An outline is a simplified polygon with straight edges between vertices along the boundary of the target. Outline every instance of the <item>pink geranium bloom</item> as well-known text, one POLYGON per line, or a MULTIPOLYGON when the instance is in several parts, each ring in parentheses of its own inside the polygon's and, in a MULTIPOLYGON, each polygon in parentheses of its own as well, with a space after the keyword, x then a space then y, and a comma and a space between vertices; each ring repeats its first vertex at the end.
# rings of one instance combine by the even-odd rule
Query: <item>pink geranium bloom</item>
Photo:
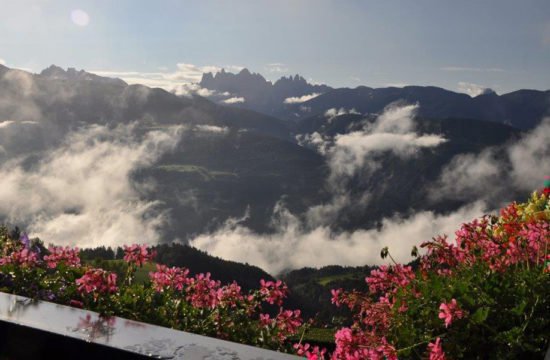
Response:
POLYGON ((55 268, 58 263, 62 262, 66 263, 70 267, 80 267, 79 249, 77 248, 51 246, 48 248, 50 255, 43 256, 49 268, 55 268))
POLYGON ((262 278, 260 281, 261 288, 260 289, 260 294, 264 296, 265 300, 270 304, 276 304, 280 306, 283 302, 283 299, 287 297, 288 291, 286 284, 279 280, 275 282, 273 281, 266 281, 262 278))
POLYGON ((127 262, 142 267, 145 262, 152 261, 156 254, 154 252, 150 252, 146 245, 142 245, 134 244, 135 245, 128 246, 124 245, 125 254, 123 259, 127 262))
POLYGON ((428 346, 429 352, 430 350, 429 356, 429 360, 445 360, 445 355, 442 348, 441 344, 441 340, 438 336, 435 343, 429 343, 428 346))
POLYGON ((179 268, 175 267, 169 268, 166 266, 157 264, 157 272, 150 272, 149 276, 152 282, 154 289, 158 292, 162 292, 166 288, 171 288, 175 290, 181 291, 186 285, 190 283, 191 279, 188 278, 189 270, 184 268, 179 268))
POLYGON ((457 303, 455 299, 452 299, 450 303, 441 303, 440 308, 439 306, 440 311, 439 316, 440 319, 444 319, 445 326, 448 327, 452 322, 454 317, 459 319, 463 317, 463 313, 458 307, 457 303))
POLYGON ((117 277, 115 273, 111 273, 100 269, 89 269, 82 277, 76 280, 76 284, 78 287, 78 292, 82 294, 87 294, 94 293, 94 296, 98 294, 104 294, 115 293, 118 289, 116 283, 117 277))

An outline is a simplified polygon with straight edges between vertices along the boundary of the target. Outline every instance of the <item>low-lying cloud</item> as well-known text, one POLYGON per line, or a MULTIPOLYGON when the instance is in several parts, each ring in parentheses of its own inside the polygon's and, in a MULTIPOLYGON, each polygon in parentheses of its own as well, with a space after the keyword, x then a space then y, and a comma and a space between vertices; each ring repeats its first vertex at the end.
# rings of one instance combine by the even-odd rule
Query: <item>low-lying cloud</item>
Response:
POLYGON ((326 203, 311 207, 302 215, 293 214, 281 204, 276 205, 273 214, 273 233, 258 234, 236 221, 227 222, 222 228, 210 233, 200 235, 191 240, 191 245, 223 258, 257 265, 274 274, 301 267, 310 266, 319 267, 332 264, 351 265, 380 264, 384 262, 379 256, 380 249, 387 246, 396 260, 402 262, 410 261, 410 248, 439 234, 445 234, 452 238, 461 223, 491 212, 510 199, 514 191, 528 192, 540 186, 541 179, 550 173, 550 119, 544 119, 538 127, 505 145, 487 148, 478 154, 461 154, 454 157, 443 169, 439 178, 431 187, 432 191, 429 196, 433 200, 453 199, 463 201, 466 205, 451 213, 437 214, 431 211, 398 214, 382 219, 378 227, 353 231, 338 231, 331 226, 341 213, 359 204, 367 207, 372 194, 368 192, 350 195, 347 183, 357 174, 368 174, 378 166, 376 153, 389 152, 401 158, 413 158, 419 148, 435 148, 447 140, 439 134, 417 134, 413 119, 419 105, 391 106, 373 121, 365 121, 362 129, 331 137, 317 132, 300 137, 304 145, 312 146, 325 156, 331 172, 327 185, 332 192, 332 198, 326 203))
POLYGON ((360 115, 360 113, 356 110, 354 108, 350 109, 340 108, 332 108, 327 110, 324 114, 326 118, 331 119, 340 116, 349 114, 353 114, 360 115))
POLYGON ((265 68, 268 72, 273 73, 285 73, 289 71, 289 69, 287 65, 283 63, 270 63, 265 65, 265 68))
MULTIPOLYGON (((309 266, 321 266, 333 264, 358 265, 382 263, 378 253, 382 247, 389 246, 396 260, 407 262, 411 260, 410 253, 411 247, 429 239, 438 233, 450 234, 463 222, 483 213, 485 207, 483 202, 473 204, 447 215, 437 215, 429 211, 421 212, 408 216, 382 219, 380 228, 347 232, 335 231, 332 226, 338 215, 358 203, 367 204, 371 195, 368 191, 352 196, 347 192, 350 179, 359 172, 371 171, 378 166, 376 155, 382 152, 390 152, 397 156, 407 158, 413 157, 418 149, 435 147, 447 140, 438 134, 417 134, 413 120, 419 105, 389 106, 374 122, 366 121, 360 130, 329 137, 316 132, 299 137, 299 141, 315 148, 325 156, 330 169, 327 186, 333 195, 328 202, 309 208, 301 218, 291 213, 280 203, 274 208, 273 219, 274 234, 258 234, 232 220, 215 232, 198 236, 191 241, 191 245, 217 256, 236 261, 250 263, 261 267, 273 274, 286 270, 309 266)), ((341 109, 335 110, 333 114, 344 113, 341 109)))
POLYGON ((229 128, 227 127, 223 127, 211 125, 196 125, 194 128, 195 131, 207 133, 221 134, 225 134, 229 132, 229 128))
POLYGON ((152 165, 163 153, 173 149, 178 143, 182 127, 174 127, 161 131, 153 131, 139 136, 134 125, 120 126, 113 129, 102 126, 93 126, 71 133, 59 147, 47 153, 30 167, 23 156, 3 164, 0 168, 0 216, 12 223, 24 225, 33 236, 38 236, 48 242, 85 247, 104 245, 113 246, 131 242, 154 243, 160 241, 159 228, 166 224, 167 218, 158 208, 158 202, 140 200, 140 187, 131 180, 131 175, 135 170, 152 165))
POLYGON ((91 70, 90 72, 102 76, 119 78, 130 84, 141 84, 150 87, 155 87, 162 88, 169 91, 184 95, 192 93, 197 93, 202 96, 208 96, 205 89, 201 89, 195 84, 201 81, 203 73, 215 73, 220 72, 222 68, 231 71, 239 71, 243 69, 243 66, 229 65, 223 67, 212 65, 200 66, 187 63, 176 63, 176 71, 169 71, 164 68, 157 71, 150 72, 128 71, 104 70, 91 70))
POLYGON ((487 94, 493 92, 493 90, 485 86, 473 83, 463 82, 459 82, 457 88, 458 92, 464 93, 470 96, 471 97, 475 97, 480 95, 487 94))
POLYGON ((243 97, 233 97, 225 100, 223 100, 223 103, 228 104, 244 103, 245 102, 245 98, 243 97))
POLYGON ((545 118, 536 128, 525 134, 520 139, 505 146, 491 147, 484 150, 479 154, 464 154, 456 156, 443 170, 439 179, 432 187, 431 198, 436 200, 447 199, 467 200, 473 197, 479 199, 492 202, 497 201, 512 190, 526 192, 531 191, 539 186, 542 178, 550 173, 550 118, 545 118))
MULTIPOLYGON (((326 155, 332 172, 332 176, 353 176, 358 170, 367 167, 376 168, 376 162, 370 155, 374 153, 391 152, 403 158, 413 157, 419 149, 436 147, 447 140, 439 134, 417 134, 413 120, 420 105, 414 104, 401 106, 395 105, 390 106, 372 122, 366 122, 361 129, 329 138, 316 132, 299 137, 300 144, 313 146, 322 154, 326 155)), ((326 115, 331 116, 338 114, 351 113, 342 109, 329 109, 326 115)))
POLYGON ((387 246, 396 260, 405 263, 412 260, 410 254, 412 246, 428 240, 437 234, 453 234, 460 224, 484 213, 486 209, 483 203, 476 203, 460 209, 449 215, 437 215, 430 211, 420 212, 405 218, 387 218, 382 221, 382 226, 378 229, 363 230, 335 233, 327 226, 320 226, 308 231, 304 230, 302 222, 284 208, 276 207, 275 216, 278 222, 277 232, 273 234, 258 234, 243 226, 230 223, 213 233, 200 235, 191 241, 192 245, 213 255, 232 260, 256 265, 275 275, 286 270, 304 267, 318 267, 335 264, 358 266, 369 264, 381 264, 387 261, 380 258, 380 250, 387 246))
POLYGON ((311 93, 313 94, 309 94, 298 97, 290 97, 285 99, 284 102, 286 104, 293 104, 302 103, 310 100, 322 94, 318 93, 311 93))

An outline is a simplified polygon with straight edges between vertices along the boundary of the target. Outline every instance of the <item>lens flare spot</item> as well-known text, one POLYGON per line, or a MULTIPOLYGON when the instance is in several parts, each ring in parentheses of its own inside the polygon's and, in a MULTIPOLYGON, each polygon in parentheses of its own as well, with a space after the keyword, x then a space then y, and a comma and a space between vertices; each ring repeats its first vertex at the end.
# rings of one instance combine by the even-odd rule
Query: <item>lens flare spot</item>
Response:
POLYGON ((90 17, 85 11, 78 9, 72 11, 70 17, 72 22, 77 25, 80 26, 84 27, 88 25, 90 20, 90 17))

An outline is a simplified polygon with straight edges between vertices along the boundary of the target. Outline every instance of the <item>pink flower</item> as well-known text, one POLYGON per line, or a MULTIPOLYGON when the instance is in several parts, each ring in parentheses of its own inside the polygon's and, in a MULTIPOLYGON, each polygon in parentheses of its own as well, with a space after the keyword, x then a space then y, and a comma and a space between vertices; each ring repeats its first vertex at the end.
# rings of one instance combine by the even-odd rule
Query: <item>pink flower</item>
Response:
POLYGON ((115 293, 118 289, 116 283, 117 277, 115 273, 111 273, 100 269, 90 269, 80 278, 75 281, 78 286, 79 293, 83 294, 87 294, 94 293, 94 297, 97 297, 98 294, 104 294, 115 293))
POLYGON ((157 270, 156 272, 150 272, 149 276, 152 282, 154 289, 158 292, 162 292, 166 288, 171 288, 180 291, 192 280, 187 277, 189 270, 187 269, 174 267, 170 268, 166 267, 168 266, 156 264, 157 270))
POLYGON ((445 360, 445 355, 442 348, 441 344, 441 340, 438 336, 435 343, 429 343, 428 346, 429 352, 430 350, 429 356, 429 360, 445 360))
POLYGON ((441 303, 440 308, 439 306, 440 311, 439 316, 440 319, 444 319, 445 327, 448 327, 452 322, 454 317, 459 319, 463 317, 463 312, 458 307, 457 303, 455 299, 452 299, 450 303, 441 303))
POLYGON ((263 326, 270 326, 272 321, 269 314, 260 314, 260 324, 263 326))
POLYGON ((124 252, 125 250, 124 260, 129 263, 142 267, 145 262, 152 261, 156 254, 153 252, 149 252, 147 245, 143 245, 133 244, 135 245, 128 246, 124 245, 124 252))
POLYGON ((332 298, 331 299, 331 303, 336 305, 338 308, 341 304, 340 298, 343 292, 343 289, 339 288, 341 289, 331 289, 332 298))
POLYGON ((0 265, 11 264, 19 265, 25 267, 31 267, 37 264, 39 259, 37 254, 31 250, 26 248, 16 251, 12 252, 9 256, 5 256, 0 259, 0 265))
POLYGON ((325 359, 325 355, 327 351, 325 348, 320 348, 317 346, 312 346, 308 343, 302 344, 298 343, 293 345, 296 352, 299 356, 305 356, 309 360, 320 360, 325 359))
POLYGON ((286 284, 279 280, 275 282, 271 281, 266 281, 263 279, 261 279, 260 282, 261 287, 259 291, 261 295, 263 295, 265 300, 270 304, 276 304, 280 306, 283 302, 283 299, 286 298, 288 291, 286 284))
POLYGON ((238 302, 242 301, 244 298, 241 292, 241 287, 235 282, 225 286, 218 290, 218 297, 220 300, 220 302, 231 307, 236 307, 238 302))
POLYGON ((221 283, 220 281, 215 281, 210 278, 211 274, 207 273, 208 274, 197 274, 194 278, 189 281, 187 288, 187 294, 186 298, 194 307, 201 308, 215 308, 219 303, 220 299, 218 290, 219 290, 221 283))
POLYGON ((376 269, 371 271, 370 276, 365 279, 369 285, 369 289, 371 293, 383 292, 384 293, 397 291, 398 288, 407 286, 415 277, 414 273, 411 266, 403 266, 399 264, 398 265, 390 266, 383 265, 376 269))
POLYGON ((288 336, 296 334, 298 329, 302 324, 302 320, 300 316, 301 313, 300 310, 285 310, 281 309, 279 313, 275 319, 275 325, 279 332, 278 334, 280 342, 283 342, 288 336))
POLYGON ((77 248, 51 246, 48 248, 50 255, 43 256, 49 268, 55 268, 59 262, 65 262, 68 266, 73 267, 80 267, 79 249, 77 248))

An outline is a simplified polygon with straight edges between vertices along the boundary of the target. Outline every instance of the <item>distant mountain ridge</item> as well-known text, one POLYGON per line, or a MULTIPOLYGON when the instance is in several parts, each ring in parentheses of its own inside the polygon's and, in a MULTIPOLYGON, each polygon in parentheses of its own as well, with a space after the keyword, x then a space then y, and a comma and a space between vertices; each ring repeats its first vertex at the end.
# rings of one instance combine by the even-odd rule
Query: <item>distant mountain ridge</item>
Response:
POLYGON ((520 129, 528 129, 533 128, 546 116, 550 115, 550 90, 545 91, 533 90, 519 90, 498 96, 495 92, 487 92, 475 97, 432 86, 408 86, 401 88, 373 88, 361 86, 353 89, 345 88, 336 89, 300 104, 309 111, 300 113, 300 119, 304 119, 313 115, 322 114, 332 108, 354 109, 358 112, 365 114, 381 113, 386 106, 395 102, 418 103, 420 107, 418 115, 424 117, 444 119, 445 118, 465 118, 490 121, 507 124, 520 129))
POLYGON ((117 84, 123 86, 127 86, 128 84, 122 80, 118 78, 113 78, 100 76, 87 72, 83 70, 78 71, 74 68, 69 68, 66 70, 60 67, 55 65, 51 65, 51 66, 41 71, 39 75, 40 77, 49 79, 53 80, 82 81, 95 81, 99 82, 117 84))
POLYGON ((376 88, 361 86, 354 88, 333 88, 329 86, 309 84, 302 76, 298 75, 282 78, 273 83, 265 79, 262 75, 243 69, 237 75, 223 70, 215 74, 205 72, 199 85, 204 88, 238 98, 239 101, 228 105, 250 109, 282 119, 298 123, 303 119, 324 113, 330 109, 353 109, 363 114, 372 114, 381 113, 386 106, 397 101, 420 104, 419 116, 434 118, 466 118, 504 123, 522 129, 530 129, 535 127, 543 117, 550 115, 550 90, 544 91, 524 89, 500 95, 489 89, 475 97, 433 86, 415 86, 376 88), (294 101, 284 101, 288 99, 294 99, 294 101))
POLYGON ((290 98, 299 97, 315 94, 320 95, 333 89, 326 85, 317 85, 308 83, 305 78, 299 75, 283 77, 273 83, 267 80, 260 74, 251 72, 246 68, 235 74, 223 70, 215 74, 209 73, 204 73, 199 84, 202 88, 215 91, 219 93, 227 93, 234 97, 243 98, 241 102, 234 104, 236 106, 253 110, 281 118, 285 118, 289 116, 289 111, 292 112, 295 106, 284 101, 290 98))

